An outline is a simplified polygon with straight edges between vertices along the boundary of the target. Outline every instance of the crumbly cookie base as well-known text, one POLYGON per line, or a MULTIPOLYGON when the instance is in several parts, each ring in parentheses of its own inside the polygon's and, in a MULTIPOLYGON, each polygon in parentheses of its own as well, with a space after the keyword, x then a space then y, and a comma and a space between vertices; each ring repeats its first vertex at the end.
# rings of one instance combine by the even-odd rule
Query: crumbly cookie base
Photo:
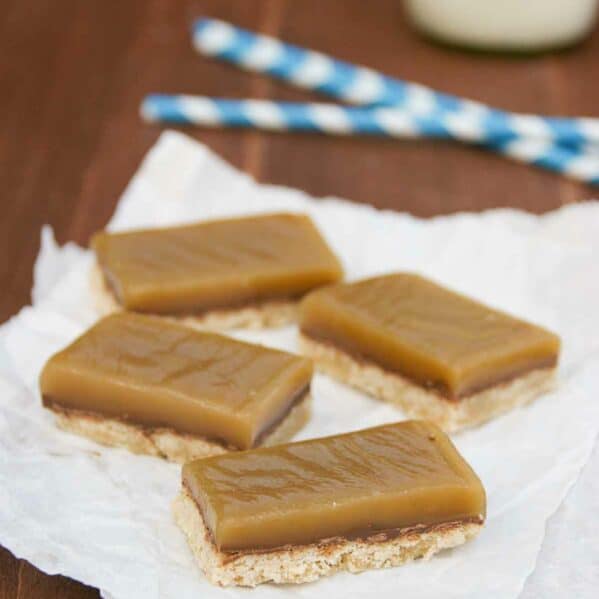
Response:
POLYGON ((354 357, 330 344, 320 342, 301 333, 300 338, 300 349, 303 354, 313 359, 318 370, 328 375, 377 398, 397 405, 410 417, 430 420, 447 432, 453 432, 478 425, 517 407, 522 406, 532 401, 540 395, 553 389, 556 384, 556 367, 533 370, 516 378, 454 401, 444 398, 434 391, 421 387, 405 377, 383 369, 372 362, 358 361, 354 357))
MULTIPOLYGON (((202 330, 215 332, 239 328, 256 329, 282 327, 296 322, 297 316, 297 302, 289 300, 274 300, 237 308, 212 310, 198 315, 172 316, 165 316, 171 320, 202 330)), ((96 310, 100 315, 104 316, 123 309, 106 286, 100 269, 96 265, 91 269, 90 284, 96 310)))
POLYGON ((205 525, 199 508, 187 490, 183 489, 172 505, 175 521, 184 533, 191 549, 201 569, 212 584, 223 586, 243 586, 254 587, 262 583, 300 583, 309 582, 338 571, 347 571, 355 573, 366 570, 397 566, 419 558, 427 560, 439 551, 457 546, 476 536, 482 527, 482 522, 451 522, 420 529, 413 527, 389 539, 381 534, 362 539, 335 538, 307 545, 293 546, 258 552, 222 552, 217 549, 205 525))
MULTIPOLYGON (((202 437, 181 433, 169 428, 151 428, 116 419, 106 418, 101 415, 53 406, 46 406, 54 413, 57 426, 66 431, 89 438, 103 445, 124 448, 136 454, 145 454, 159 457, 178 463, 183 463, 196 459, 238 450, 236 447, 202 437)), ((265 437, 260 446, 276 445, 287 441, 303 427, 309 419, 311 399, 309 392, 305 397, 293 406, 287 415, 272 432, 265 437)))

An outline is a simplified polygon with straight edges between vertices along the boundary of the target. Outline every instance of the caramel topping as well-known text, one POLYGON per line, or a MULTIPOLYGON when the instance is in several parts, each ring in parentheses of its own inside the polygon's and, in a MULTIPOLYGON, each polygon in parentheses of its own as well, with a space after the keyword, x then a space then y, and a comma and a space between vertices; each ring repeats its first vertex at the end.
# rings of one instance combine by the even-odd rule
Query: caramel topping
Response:
POLYGON ((43 370, 40 380, 41 393, 48 403, 57 404, 61 407, 105 415, 152 427, 168 427, 178 431, 220 440, 240 448, 252 447, 268 427, 281 420, 281 416, 309 386, 313 368, 309 360, 283 352, 241 342, 219 335, 201 332, 155 317, 118 312, 102 320, 66 348, 50 358, 43 370))
POLYGON ((408 421, 325 438, 226 455, 190 462, 183 467, 183 482, 197 503, 217 548, 225 550, 251 550, 309 543, 328 538, 365 536, 400 528, 460 521, 483 521, 485 514, 485 493, 480 481, 443 432, 434 425, 423 421, 408 421))
POLYGON ((352 283, 335 285, 313 292, 302 301, 300 308, 300 322, 303 333, 318 340, 329 342, 353 355, 372 361, 386 369, 397 372, 427 387, 435 388, 450 399, 459 398, 537 368, 553 366, 557 363, 560 344, 559 338, 551 332, 487 307, 414 274, 393 274, 352 283))
POLYGON ((186 226, 111 234, 104 232, 94 235, 91 244, 108 285, 119 302, 128 310, 161 314, 200 313, 211 309, 235 307, 271 300, 294 299, 321 285, 338 281, 342 276, 341 266, 309 218, 299 214, 273 214, 261 216, 207 222, 186 226))

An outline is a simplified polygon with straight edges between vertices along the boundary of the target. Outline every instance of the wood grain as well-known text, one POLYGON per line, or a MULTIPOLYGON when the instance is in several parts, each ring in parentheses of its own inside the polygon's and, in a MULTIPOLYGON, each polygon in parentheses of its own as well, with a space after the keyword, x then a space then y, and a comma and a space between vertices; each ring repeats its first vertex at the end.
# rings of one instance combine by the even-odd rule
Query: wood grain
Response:
MULTIPOLYGON (((60 243, 70 240, 85 244, 91 233, 106 223, 119 196, 146 151, 156 141, 161 128, 142 125, 136 113, 141 97, 152 91, 199 93, 209 95, 307 100, 315 97, 264 78, 195 55, 189 43, 189 27, 195 16, 215 16, 408 79, 513 110, 599 117, 599 34, 571 51, 542 56, 510 57, 465 53, 427 43, 408 28, 398 0, 301 0, 205 0, 170 2, 166 0, 131 0, 120 3, 72 0, 4 0, 0 17, 0 183, 3 197, 0 225, 0 322, 28 303, 33 261, 39 246, 39 227, 50 222, 60 243)), ((333 195, 422 216, 509 206, 540 212, 592 196, 591 188, 478 150, 447 143, 330 138, 312 135, 284 135, 252 131, 188 131, 233 163, 262 181, 299 187, 317 196, 333 195)), ((0 549, 0 598, 41 599, 98 597, 97 592, 65 578, 48 576, 0 549)))

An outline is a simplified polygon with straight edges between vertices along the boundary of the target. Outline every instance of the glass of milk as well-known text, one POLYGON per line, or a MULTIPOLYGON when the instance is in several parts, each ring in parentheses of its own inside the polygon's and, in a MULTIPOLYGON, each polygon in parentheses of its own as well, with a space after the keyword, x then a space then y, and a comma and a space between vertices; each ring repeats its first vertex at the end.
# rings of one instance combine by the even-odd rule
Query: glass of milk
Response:
POLYGON ((594 25, 599 0, 405 0, 406 10, 416 26, 426 34, 441 41, 462 46, 491 50, 522 51, 537 51, 572 45, 588 34, 594 25))

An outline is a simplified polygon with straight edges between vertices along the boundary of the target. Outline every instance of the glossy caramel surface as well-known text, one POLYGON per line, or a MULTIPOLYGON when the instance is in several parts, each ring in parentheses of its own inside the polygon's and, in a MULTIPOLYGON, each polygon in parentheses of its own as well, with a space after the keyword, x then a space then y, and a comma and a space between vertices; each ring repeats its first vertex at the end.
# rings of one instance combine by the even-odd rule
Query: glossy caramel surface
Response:
POLYGON ((312 373, 312 363, 304 358, 210 333, 203 333, 156 317, 126 313, 117 313, 103 319, 67 347, 50 358, 41 373, 40 388, 45 401, 60 406, 113 417, 153 427, 165 427, 222 441, 240 448, 252 447, 264 431, 283 417, 294 400, 308 389, 312 373))
POLYGON ((451 400, 475 392, 536 368, 556 365, 560 347, 560 339, 551 332, 490 308, 444 288, 418 275, 400 273, 364 280, 354 283, 331 286, 311 293, 302 302, 300 308, 300 325, 303 333, 318 340, 331 343, 357 357, 372 361, 386 369, 400 373, 424 386, 436 389, 451 400))
POLYGON ((305 544, 325 538, 367 536, 374 533, 413 526, 484 518, 486 507, 485 493, 480 481, 443 432, 434 425, 423 421, 408 421, 341 435, 209 458, 188 463, 183 468, 183 483, 196 501, 217 546, 224 550, 269 548, 292 544, 305 544))
POLYGON ((261 216, 205 222, 187 226, 116 233, 100 232, 93 237, 91 244, 106 281, 119 303, 129 310, 159 314, 198 313, 217 308, 234 308, 257 302, 279 299, 294 299, 321 285, 338 281, 342 276, 341 266, 310 219, 301 214, 271 214, 261 216))

